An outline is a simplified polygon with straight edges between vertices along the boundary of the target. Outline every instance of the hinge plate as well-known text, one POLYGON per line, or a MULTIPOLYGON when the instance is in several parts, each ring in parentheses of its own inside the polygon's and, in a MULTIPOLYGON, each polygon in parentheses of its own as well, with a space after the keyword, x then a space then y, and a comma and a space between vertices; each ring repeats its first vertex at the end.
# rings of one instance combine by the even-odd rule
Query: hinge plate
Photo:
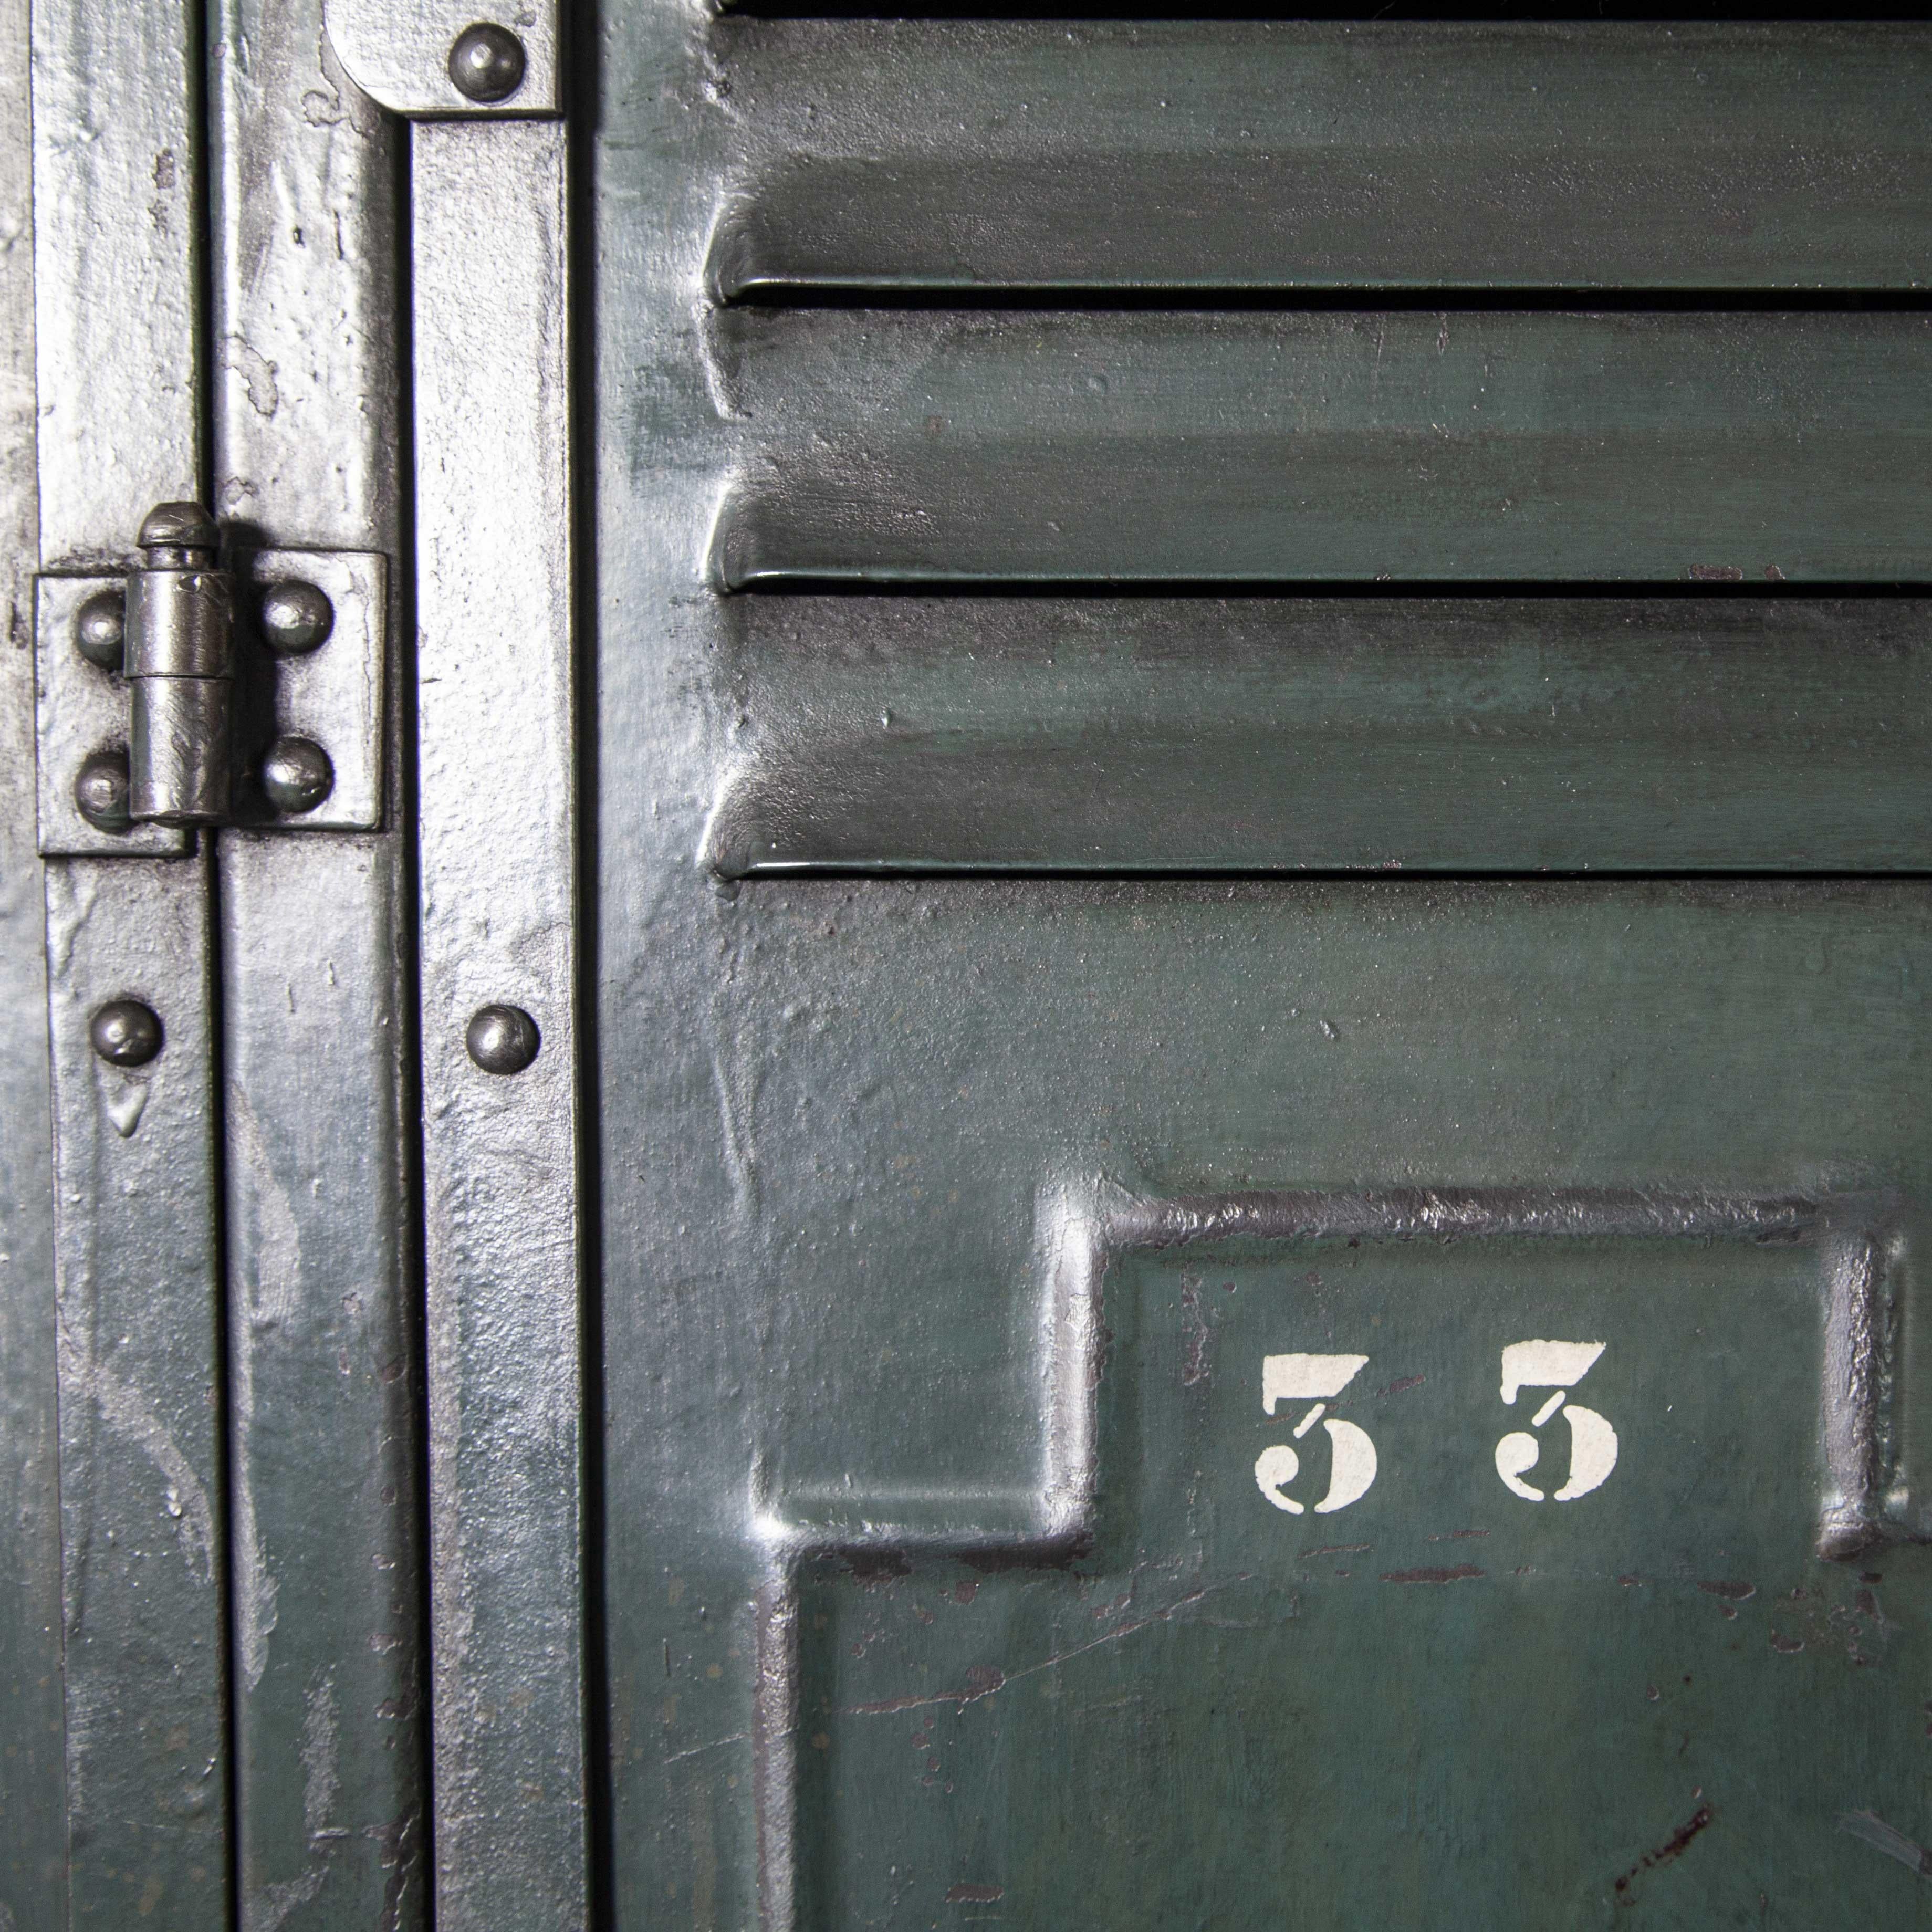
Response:
MULTIPOLYGON (((280 550, 237 552, 232 558, 237 591, 232 823, 257 829, 298 831, 367 831, 381 824, 383 802, 383 700, 387 616, 387 559, 375 553, 280 550), (268 745, 286 735, 321 745, 333 767, 333 786, 320 803, 302 814, 278 813, 262 790, 257 773, 268 745), (292 581, 311 584, 328 598, 334 616, 328 636, 310 650, 293 656, 273 653, 263 644, 257 615, 262 593, 274 584, 292 581)), ((37 580, 36 622, 38 847, 41 856, 179 856, 192 849, 192 835, 178 826, 134 824, 120 831, 100 830, 81 814, 74 791, 82 764, 94 752, 128 746, 130 700, 125 680, 84 658, 75 644, 80 610, 97 592, 122 591, 122 575, 43 576, 37 580)))
POLYGON ((100 750, 126 752, 130 737, 130 696, 125 680, 83 658, 74 642, 80 610, 98 593, 122 593, 124 575, 41 576, 36 583, 36 677, 38 849, 42 856, 180 856, 193 849, 194 834, 185 828, 158 824, 132 824, 118 832, 99 830, 81 814, 74 789, 86 760, 100 750))
POLYGON ((471 0, 324 0, 323 14, 329 40, 344 68, 360 88, 388 111, 409 118, 459 116, 551 117, 561 112, 560 0, 514 0, 494 14, 471 0), (498 98, 464 94, 452 75, 452 56, 459 40, 479 28, 512 34, 523 58, 520 76, 512 91, 498 98))

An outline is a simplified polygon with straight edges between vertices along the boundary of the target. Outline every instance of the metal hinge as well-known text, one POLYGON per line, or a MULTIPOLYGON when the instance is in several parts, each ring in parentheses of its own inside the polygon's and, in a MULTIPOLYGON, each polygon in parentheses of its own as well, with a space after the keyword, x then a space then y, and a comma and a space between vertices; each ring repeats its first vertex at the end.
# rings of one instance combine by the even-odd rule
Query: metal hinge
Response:
POLYGON ((36 626, 38 845, 41 856, 176 855, 190 849, 194 827, 224 824, 314 831, 374 829, 380 822, 387 560, 370 553, 236 549, 223 564, 218 527, 200 505, 169 502, 149 513, 138 536, 143 560, 124 575, 44 575, 37 580, 36 626))

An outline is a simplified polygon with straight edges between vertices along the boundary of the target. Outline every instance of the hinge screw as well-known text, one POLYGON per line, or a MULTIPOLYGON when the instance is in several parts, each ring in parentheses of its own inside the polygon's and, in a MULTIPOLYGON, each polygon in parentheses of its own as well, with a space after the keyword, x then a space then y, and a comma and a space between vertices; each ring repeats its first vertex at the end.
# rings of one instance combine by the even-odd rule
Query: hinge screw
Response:
POLYGON ((264 595, 260 610, 262 640, 271 650, 284 656, 301 654, 315 649, 331 634, 334 614, 328 596, 316 586, 298 580, 274 584, 264 595))
POLYGON ((160 1052, 164 1037, 160 1019, 151 1007, 136 1000, 119 999, 105 1004, 92 1015, 89 1030, 91 1042, 96 1054, 108 1064, 125 1067, 139 1066, 151 1061, 160 1052))
POLYGON ((521 86, 526 72, 526 53, 521 41, 506 28, 490 23, 475 23, 454 42, 447 66, 452 83, 465 98, 479 104, 496 104, 509 98, 521 86))
POLYGON ((75 805, 87 823, 99 831, 119 834, 131 827, 129 757, 124 748, 110 747, 96 750, 82 762, 72 790, 75 805))
POLYGON ((496 1076, 514 1076, 526 1070, 537 1058, 541 1039, 533 1018, 522 1008, 494 1003, 480 1008, 470 1020, 466 1034, 466 1044, 470 1059, 483 1071, 496 1076))
POLYGON ((311 740, 295 735, 276 739, 264 759, 260 773, 262 790, 277 812, 294 816, 310 812, 323 802, 332 790, 334 776, 332 764, 325 750, 311 740))
POLYGON ((76 615, 74 634, 76 647, 84 658, 108 672, 118 675, 124 666, 125 597, 123 590, 116 588, 99 591, 85 600, 76 615))

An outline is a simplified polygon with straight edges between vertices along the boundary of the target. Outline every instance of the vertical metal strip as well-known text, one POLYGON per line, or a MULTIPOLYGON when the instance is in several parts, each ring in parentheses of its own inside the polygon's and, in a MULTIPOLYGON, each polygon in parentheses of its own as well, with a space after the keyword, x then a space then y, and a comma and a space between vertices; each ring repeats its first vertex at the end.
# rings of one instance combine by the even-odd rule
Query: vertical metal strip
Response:
POLYGON ((434 1765, 440 1922, 451 1932, 584 1926, 589 1913, 583 1633, 578 1126, 574 1022, 575 860, 565 129, 557 123, 417 124, 413 134, 423 1060, 430 1390, 434 1765))
POLYGON ((61 1491, 71 1924, 77 1927, 140 1923, 197 1932, 226 1922, 229 1890, 224 1624, 224 1529, 220 1490, 214 1132, 208 920, 205 868, 196 862, 74 860, 50 863, 46 880, 55 1126, 61 1491), (138 1000, 159 1017, 164 1041, 158 1058, 136 1068, 108 1065, 93 1049, 90 1021, 103 1004, 138 1000))
POLYGON ((196 308, 200 276, 199 10, 186 0, 34 0, 32 33, 41 553, 45 568, 122 564, 146 512, 160 500, 197 497, 203 473, 196 308))
MULTIPOLYGON (((427 1688, 423 1678, 414 1132, 415 992, 407 969, 414 920, 398 770, 400 715, 392 676, 385 830, 375 836, 224 831, 219 850, 227 1234, 237 1865, 244 1932, 341 1925, 407 1932, 427 1919, 427 1688)), ((320 0, 216 0, 210 51, 214 502, 222 518, 271 544, 386 552, 401 578, 400 193, 406 135, 342 73, 322 30, 320 0)))
MULTIPOLYGON (((70 1923, 205 1930, 225 1921, 230 1900, 218 1267, 208 861, 104 858, 51 863, 45 876, 55 1150, 62 1538, 70 1923), (160 1054, 142 1066, 110 1066, 93 1050, 89 1022, 103 1002, 138 999, 160 1017, 160 1054)), ((148 506, 200 490, 199 15, 188 0, 130 0, 109 9, 80 0, 37 0, 32 25, 40 554, 46 567, 121 562, 148 506)))
POLYGON ((10 238, 0 250, 0 595, 7 641, 0 648, 0 1010, 7 1022, 0 1030, 0 1924, 17 1932, 55 1932, 66 1923, 64 1782, 62 1747, 58 1514, 51 1142, 43 897, 37 856, 34 671, 30 649, 37 542, 33 360, 27 0, 0 2, 0 232, 10 238))

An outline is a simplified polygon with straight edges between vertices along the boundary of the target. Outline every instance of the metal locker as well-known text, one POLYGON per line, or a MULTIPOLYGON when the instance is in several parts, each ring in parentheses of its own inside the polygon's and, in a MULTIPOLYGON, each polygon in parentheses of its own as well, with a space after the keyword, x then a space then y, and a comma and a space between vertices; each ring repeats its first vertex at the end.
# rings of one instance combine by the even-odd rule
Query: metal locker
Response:
POLYGON ((0 706, 2 1563, 0 1928, 1125 1928, 1918 1924, 1932 1866, 1926 1346, 1928 698, 1932 34, 1917 22, 1169 18, 676 0, 16 0, 0 17, 9 636, 0 706))

